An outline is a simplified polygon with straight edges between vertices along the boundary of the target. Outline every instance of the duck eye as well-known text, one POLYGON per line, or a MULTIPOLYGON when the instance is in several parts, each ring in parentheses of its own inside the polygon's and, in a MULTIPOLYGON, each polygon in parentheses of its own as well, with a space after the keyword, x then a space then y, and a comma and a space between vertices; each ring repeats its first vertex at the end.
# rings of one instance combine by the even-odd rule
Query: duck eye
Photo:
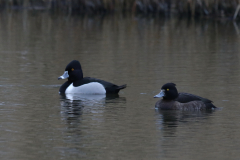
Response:
POLYGON ((166 90, 169 91, 169 89, 166 90))
POLYGON ((74 71, 74 68, 70 69, 73 71, 74 71))

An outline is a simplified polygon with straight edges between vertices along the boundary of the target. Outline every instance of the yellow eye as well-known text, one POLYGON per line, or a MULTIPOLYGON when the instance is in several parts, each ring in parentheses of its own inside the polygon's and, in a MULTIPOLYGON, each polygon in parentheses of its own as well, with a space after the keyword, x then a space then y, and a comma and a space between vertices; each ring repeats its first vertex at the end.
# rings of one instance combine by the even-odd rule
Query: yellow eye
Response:
POLYGON ((169 91, 169 89, 166 90, 169 91))
POLYGON ((70 69, 73 71, 74 71, 74 68, 70 69))

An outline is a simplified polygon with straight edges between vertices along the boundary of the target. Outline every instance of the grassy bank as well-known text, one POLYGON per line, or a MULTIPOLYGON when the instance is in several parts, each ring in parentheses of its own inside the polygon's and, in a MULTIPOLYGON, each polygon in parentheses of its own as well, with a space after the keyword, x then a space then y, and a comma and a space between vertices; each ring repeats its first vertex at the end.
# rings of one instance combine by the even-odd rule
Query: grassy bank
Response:
POLYGON ((124 12, 128 12, 144 14, 155 14, 170 15, 175 14, 180 15, 185 15, 195 17, 207 16, 208 17, 223 17, 234 18, 234 19, 238 17, 238 12, 240 8, 240 0, 0 0, 0 9, 23 9, 38 10, 42 10, 63 11, 71 13, 84 13, 97 14, 101 13, 124 12))

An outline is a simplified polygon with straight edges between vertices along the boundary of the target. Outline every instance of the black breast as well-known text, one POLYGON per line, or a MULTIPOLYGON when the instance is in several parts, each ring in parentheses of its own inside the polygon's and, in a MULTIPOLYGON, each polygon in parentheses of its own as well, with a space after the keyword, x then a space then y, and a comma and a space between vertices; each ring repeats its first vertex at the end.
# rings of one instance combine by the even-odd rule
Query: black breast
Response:
POLYGON ((60 87, 59 91, 61 94, 65 93, 65 92, 68 87, 72 82, 67 81, 60 87))

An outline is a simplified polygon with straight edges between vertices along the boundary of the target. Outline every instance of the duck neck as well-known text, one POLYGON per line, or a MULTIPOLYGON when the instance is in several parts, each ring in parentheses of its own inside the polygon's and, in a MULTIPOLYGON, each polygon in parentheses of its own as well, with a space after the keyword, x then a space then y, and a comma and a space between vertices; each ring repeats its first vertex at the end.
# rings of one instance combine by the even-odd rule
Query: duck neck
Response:
POLYGON ((79 70, 76 70, 70 74, 68 80, 70 82, 72 82, 83 79, 83 74, 81 70, 77 71, 79 70))
POLYGON ((163 101, 166 102, 170 102, 174 100, 170 99, 167 99, 163 97, 163 101))
POLYGON ((174 99, 178 98, 179 94, 177 92, 176 94, 172 94, 167 96, 168 97, 163 97, 163 100, 169 101, 176 100, 174 99))

